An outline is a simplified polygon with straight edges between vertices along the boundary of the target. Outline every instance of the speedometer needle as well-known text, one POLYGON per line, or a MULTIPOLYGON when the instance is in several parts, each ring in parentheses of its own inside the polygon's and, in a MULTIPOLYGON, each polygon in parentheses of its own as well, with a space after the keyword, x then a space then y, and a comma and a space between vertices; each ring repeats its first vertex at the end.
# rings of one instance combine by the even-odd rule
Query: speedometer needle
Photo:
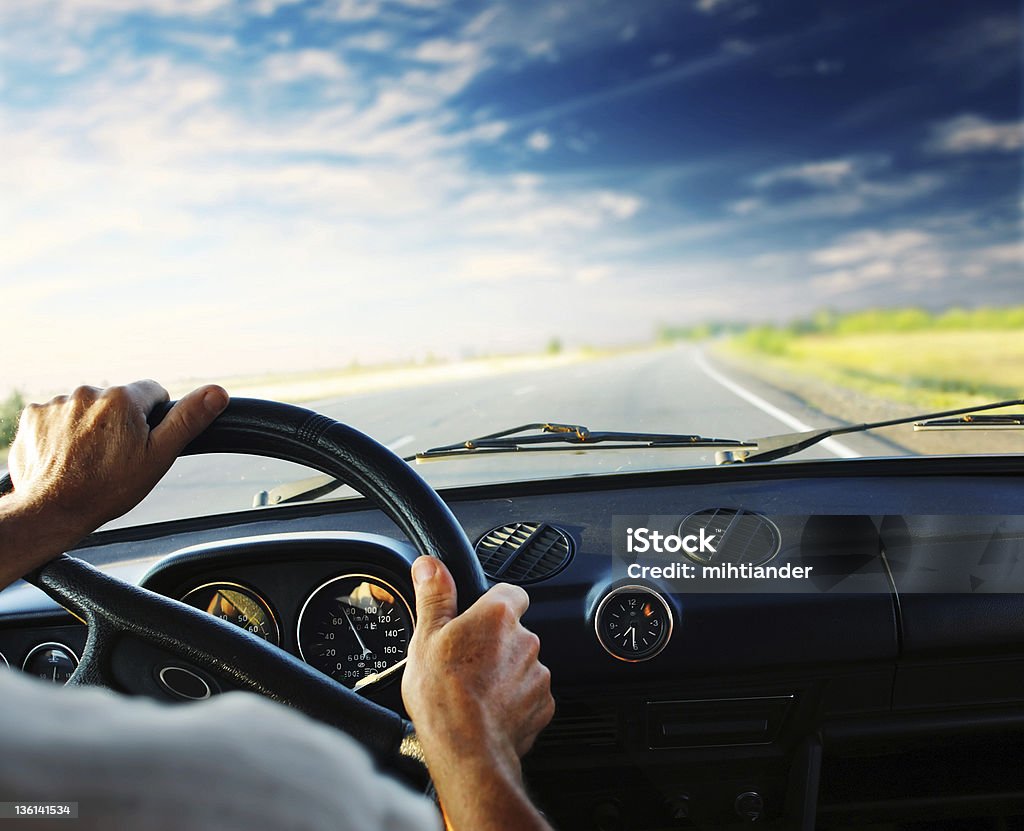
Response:
POLYGON ((362 657, 365 658, 373 654, 366 646, 362 640, 358 632, 354 626, 348 613, 348 606, 343 609, 343 614, 362 651, 362 657))

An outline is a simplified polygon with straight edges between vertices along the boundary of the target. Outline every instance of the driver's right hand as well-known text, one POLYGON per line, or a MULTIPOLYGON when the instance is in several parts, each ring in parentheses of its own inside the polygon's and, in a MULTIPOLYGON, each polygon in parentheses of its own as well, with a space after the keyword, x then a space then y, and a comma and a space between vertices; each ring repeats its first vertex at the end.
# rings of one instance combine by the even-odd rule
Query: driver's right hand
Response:
POLYGON ((457 612, 455 583, 446 567, 437 559, 423 556, 414 563, 412 573, 416 592, 417 624, 411 643, 402 685, 403 700, 412 719, 432 774, 438 781, 439 767, 460 766, 471 760, 502 766, 506 772, 519 777, 519 761, 554 714, 549 671, 538 659, 540 645, 538 637, 519 622, 530 602, 523 588, 507 584, 495 585, 460 616, 457 612))

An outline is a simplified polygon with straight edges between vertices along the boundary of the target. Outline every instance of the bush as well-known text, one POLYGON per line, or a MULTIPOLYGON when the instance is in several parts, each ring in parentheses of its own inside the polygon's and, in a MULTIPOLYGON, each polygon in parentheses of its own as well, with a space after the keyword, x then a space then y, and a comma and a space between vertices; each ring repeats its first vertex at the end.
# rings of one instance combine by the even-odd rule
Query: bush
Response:
POLYGON ((19 416, 26 403, 20 392, 14 391, 4 401, 0 402, 0 448, 5 448, 13 442, 17 428, 19 416))
POLYGON ((742 343, 749 348, 763 353, 775 355, 784 355, 788 350, 793 336, 789 333, 771 326, 759 326, 748 329, 740 338, 742 343))

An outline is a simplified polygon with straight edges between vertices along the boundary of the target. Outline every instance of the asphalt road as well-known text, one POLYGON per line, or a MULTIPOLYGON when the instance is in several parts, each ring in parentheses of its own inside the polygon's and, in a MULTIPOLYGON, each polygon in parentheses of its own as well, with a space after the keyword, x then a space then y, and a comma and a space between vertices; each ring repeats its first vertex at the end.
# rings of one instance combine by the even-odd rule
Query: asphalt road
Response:
MULTIPOLYGON (((727 438, 748 438, 839 423, 802 406, 799 401, 763 383, 718 366, 692 346, 631 353, 535 371, 504 374, 482 379, 450 381, 309 402, 306 406, 357 427, 403 455, 525 423, 551 421, 582 424, 593 430, 630 430, 690 433, 727 438)), ((308 469, 279 461, 237 456, 204 456, 180 460, 153 494, 112 527, 249 508, 257 491, 313 475, 308 469)), ((492 481, 714 464, 713 450, 662 449, 573 453, 522 453, 435 461, 417 468, 436 487, 492 481)), ((854 435, 803 452, 802 457, 825 457, 890 454, 893 448, 868 436, 854 435)))

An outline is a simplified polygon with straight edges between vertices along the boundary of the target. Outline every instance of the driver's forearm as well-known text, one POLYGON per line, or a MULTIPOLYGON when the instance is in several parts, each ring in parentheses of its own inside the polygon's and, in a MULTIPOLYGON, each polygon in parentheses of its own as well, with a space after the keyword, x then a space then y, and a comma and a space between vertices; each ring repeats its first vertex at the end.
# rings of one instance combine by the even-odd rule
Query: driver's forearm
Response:
POLYGON ((15 492, 0 498, 0 590, 59 554, 71 548, 80 541, 82 535, 53 512, 42 506, 24 503, 15 492))
POLYGON ((523 786, 518 761, 502 764, 498 759, 476 758, 456 755, 429 765, 445 816, 448 831, 553 831, 550 826, 529 799, 523 786))

